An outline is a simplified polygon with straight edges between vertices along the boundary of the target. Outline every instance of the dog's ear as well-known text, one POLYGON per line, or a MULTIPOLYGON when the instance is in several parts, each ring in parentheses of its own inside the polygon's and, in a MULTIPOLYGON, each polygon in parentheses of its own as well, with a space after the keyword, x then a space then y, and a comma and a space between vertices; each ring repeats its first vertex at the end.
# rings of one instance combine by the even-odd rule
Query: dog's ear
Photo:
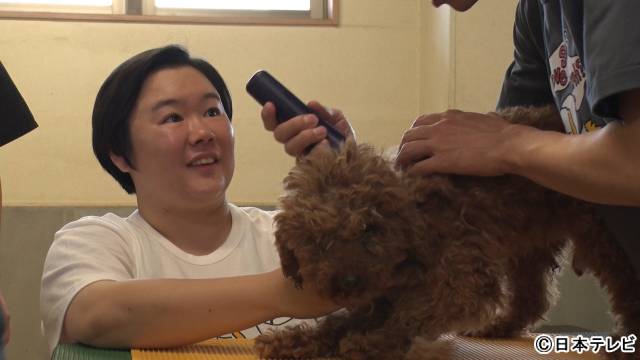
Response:
POLYGON ((294 281, 296 288, 302 288, 303 279, 300 274, 299 270, 300 270, 299 264, 292 250, 285 247, 280 247, 279 252, 281 262, 282 270, 285 276, 292 279, 294 281))

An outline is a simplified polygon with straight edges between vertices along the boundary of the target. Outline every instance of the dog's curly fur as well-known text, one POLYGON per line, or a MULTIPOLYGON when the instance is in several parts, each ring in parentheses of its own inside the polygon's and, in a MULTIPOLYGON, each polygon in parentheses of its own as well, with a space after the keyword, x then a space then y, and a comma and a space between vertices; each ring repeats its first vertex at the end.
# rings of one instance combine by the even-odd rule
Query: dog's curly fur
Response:
MULTIPOLYGON (((498 337, 517 335, 538 321, 549 307, 554 288, 548 284, 558 266, 557 259, 570 241, 574 246, 574 270, 592 272, 608 292, 613 312, 617 316, 619 334, 640 333, 640 282, 625 254, 595 213, 593 205, 549 190, 521 177, 508 175, 488 178, 450 175, 415 177, 394 169, 393 165, 369 147, 348 142, 337 152, 327 152, 299 161, 285 180, 286 195, 281 199, 281 211, 277 216, 276 241, 284 273, 300 286, 312 282, 322 296, 347 305, 348 311, 329 316, 315 328, 303 326, 260 336, 256 342, 257 352, 266 359, 334 357, 346 359, 447 359, 447 347, 437 340, 444 333, 462 333, 498 337)), ((561 130, 561 121, 554 109, 515 108, 499 113, 507 119, 547 130, 561 130)))

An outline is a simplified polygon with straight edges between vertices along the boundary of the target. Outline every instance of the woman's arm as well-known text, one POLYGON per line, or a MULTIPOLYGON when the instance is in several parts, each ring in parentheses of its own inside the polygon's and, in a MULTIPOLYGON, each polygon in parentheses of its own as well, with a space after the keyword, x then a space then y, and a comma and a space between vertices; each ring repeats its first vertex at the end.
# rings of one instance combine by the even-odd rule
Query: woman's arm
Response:
POLYGON ((318 298, 313 289, 297 290, 279 269, 265 274, 219 279, 177 280, 165 279, 159 280, 101 281, 93 283, 81 290, 72 301, 65 316, 61 338, 62 343, 82 343, 94 346, 122 348, 168 347, 188 344, 232 332, 245 329, 273 318, 284 316, 303 318, 322 316, 336 309, 336 305, 318 298))

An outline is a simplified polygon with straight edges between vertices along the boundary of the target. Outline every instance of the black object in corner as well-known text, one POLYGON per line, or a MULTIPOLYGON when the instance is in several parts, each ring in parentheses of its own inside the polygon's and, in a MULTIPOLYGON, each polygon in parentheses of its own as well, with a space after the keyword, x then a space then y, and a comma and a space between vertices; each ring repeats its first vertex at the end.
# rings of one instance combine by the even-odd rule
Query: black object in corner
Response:
POLYGON ((0 147, 16 139, 34 129, 38 126, 34 118, 25 101, 18 90, 1 62, 0 63, 0 147))

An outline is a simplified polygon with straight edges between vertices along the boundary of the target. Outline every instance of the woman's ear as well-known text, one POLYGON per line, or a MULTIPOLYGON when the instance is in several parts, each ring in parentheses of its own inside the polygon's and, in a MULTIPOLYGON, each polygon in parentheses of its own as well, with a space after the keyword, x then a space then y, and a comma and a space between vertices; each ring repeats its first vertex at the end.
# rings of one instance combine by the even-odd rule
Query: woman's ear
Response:
POLYGON ((132 168, 127 161, 123 156, 117 155, 110 151, 109 156, 114 165, 123 173, 127 173, 131 172, 132 168))

